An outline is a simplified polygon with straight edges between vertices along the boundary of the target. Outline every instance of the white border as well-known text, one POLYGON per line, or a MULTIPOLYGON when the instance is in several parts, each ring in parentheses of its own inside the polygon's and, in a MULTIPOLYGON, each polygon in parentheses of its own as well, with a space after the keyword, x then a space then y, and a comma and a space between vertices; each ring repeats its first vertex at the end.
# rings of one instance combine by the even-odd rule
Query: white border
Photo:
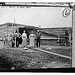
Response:
MULTIPOLYGON (((0 2, 75 2, 75 0, 0 0, 0 2)), ((35 75, 67 75, 63 73, 14 73, 14 75, 32 75, 30 74, 35 75)), ((5 73, 0 73, 0 75, 13 75, 13 71, 12 73, 3 72, 5 73)), ((68 75, 71 75, 71 74, 72 73, 68 73, 68 75)), ((73 75, 75 75, 75 74, 72 74, 73 75)))
POLYGON ((75 0, 0 0, 0 2, 75 2, 75 0))

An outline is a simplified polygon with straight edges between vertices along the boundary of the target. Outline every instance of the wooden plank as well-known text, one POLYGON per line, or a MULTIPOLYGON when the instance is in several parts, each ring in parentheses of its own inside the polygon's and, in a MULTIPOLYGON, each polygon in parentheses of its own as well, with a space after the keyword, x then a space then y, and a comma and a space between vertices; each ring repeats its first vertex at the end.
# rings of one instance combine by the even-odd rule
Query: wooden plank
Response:
POLYGON ((73 29, 73 40, 72 41, 73 43, 72 46, 73 44, 72 49, 72 67, 74 67, 75 69, 75 10, 72 10, 72 17, 73 29))
POLYGON ((38 48, 34 48, 32 49, 36 49, 40 51, 41 51, 54 55, 59 56, 65 58, 71 59, 71 57, 60 54, 59 54, 52 52, 48 51, 38 48))

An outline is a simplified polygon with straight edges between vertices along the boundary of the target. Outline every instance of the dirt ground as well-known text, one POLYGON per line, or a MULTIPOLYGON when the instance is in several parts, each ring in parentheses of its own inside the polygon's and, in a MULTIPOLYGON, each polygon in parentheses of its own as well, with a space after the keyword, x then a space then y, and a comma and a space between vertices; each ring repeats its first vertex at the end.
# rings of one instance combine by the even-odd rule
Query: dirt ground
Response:
POLYGON ((25 50, 21 48, 2 48, 4 49, 0 49, 0 70, 15 70, 24 69, 22 70, 27 69, 39 69, 54 68, 70 68, 71 66, 71 60, 66 58, 64 58, 54 55, 43 52, 37 50, 33 50, 31 49, 25 50))

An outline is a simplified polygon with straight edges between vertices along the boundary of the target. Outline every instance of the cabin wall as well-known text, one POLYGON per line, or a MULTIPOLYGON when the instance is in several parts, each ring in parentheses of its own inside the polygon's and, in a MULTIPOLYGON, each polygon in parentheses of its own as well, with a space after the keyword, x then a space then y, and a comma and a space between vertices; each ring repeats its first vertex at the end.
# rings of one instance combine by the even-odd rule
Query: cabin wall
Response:
POLYGON ((41 39, 46 39, 57 38, 53 36, 48 34, 42 33, 41 34, 41 39))
POLYGON ((72 38, 71 40, 72 36, 72 31, 71 33, 72 29, 73 28, 63 28, 65 29, 61 28, 55 28, 57 29, 51 28, 47 28, 43 29, 43 30, 48 33, 54 33, 52 34, 59 36, 57 37, 50 35, 52 36, 50 36, 46 34, 42 34, 41 37, 41 42, 42 40, 41 44, 50 45, 55 45, 53 46, 58 45, 65 45, 65 35, 66 37, 65 33, 66 29, 68 31, 69 37, 68 35, 69 41, 68 41, 70 46, 71 44, 72 46, 72 38))
MULTIPOLYGON (((58 36, 59 35, 59 39, 60 37, 65 35, 65 30, 68 30, 69 31, 69 39, 71 43, 72 40, 70 40, 71 39, 71 34, 73 33, 69 30, 69 28, 66 29, 66 28, 64 29, 62 28, 60 29, 60 28, 56 28, 55 30, 54 28, 47 28, 47 29, 46 28, 45 29, 43 29, 45 32, 49 33, 49 34, 43 33, 43 32, 41 32, 41 44, 46 44, 46 45, 58 45, 58 40, 59 40, 58 37, 55 37, 56 36, 50 35, 50 33, 52 34, 52 33, 58 36)), ((13 32, 15 32, 15 31, 17 28, 23 28, 24 26, 16 26, 16 25, 12 25, 12 24, 7 27, 7 25, 0 26, 0 38, 3 38, 5 36, 8 38, 9 41, 11 39, 11 36, 13 34, 13 32), (9 34, 7 35, 7 33, 9 34), (8 32, 7 31, 8 31, 8 32), (8 36, 8 37, 7 36, 8 36)))

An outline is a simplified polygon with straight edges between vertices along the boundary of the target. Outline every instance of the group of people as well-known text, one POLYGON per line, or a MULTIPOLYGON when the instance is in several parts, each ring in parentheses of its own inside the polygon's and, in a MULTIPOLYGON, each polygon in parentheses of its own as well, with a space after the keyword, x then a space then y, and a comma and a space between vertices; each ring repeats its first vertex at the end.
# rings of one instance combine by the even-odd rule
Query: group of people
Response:
POLYGON ((32 47, 36 47, 34 46, 40 47, 40 41, 41 35, 38 29, 36 33, 35 34, 32 30, 29 36, 29 38, 27 38, 27 34, 25 30, 23 31, 22 35, 20 34, 18 30, 17 30, 15 34, 15 35, 16 36, 11 39, 15 41, 12 41, 13 43, 12 42, 12 46, 13 48, 15 44, 17 48, 18 46, 19 48, 19 44, 23 45, 22 46, 22 47, 26 47, 27 45, 27 40, 29 40, 29 46, 32 47))

